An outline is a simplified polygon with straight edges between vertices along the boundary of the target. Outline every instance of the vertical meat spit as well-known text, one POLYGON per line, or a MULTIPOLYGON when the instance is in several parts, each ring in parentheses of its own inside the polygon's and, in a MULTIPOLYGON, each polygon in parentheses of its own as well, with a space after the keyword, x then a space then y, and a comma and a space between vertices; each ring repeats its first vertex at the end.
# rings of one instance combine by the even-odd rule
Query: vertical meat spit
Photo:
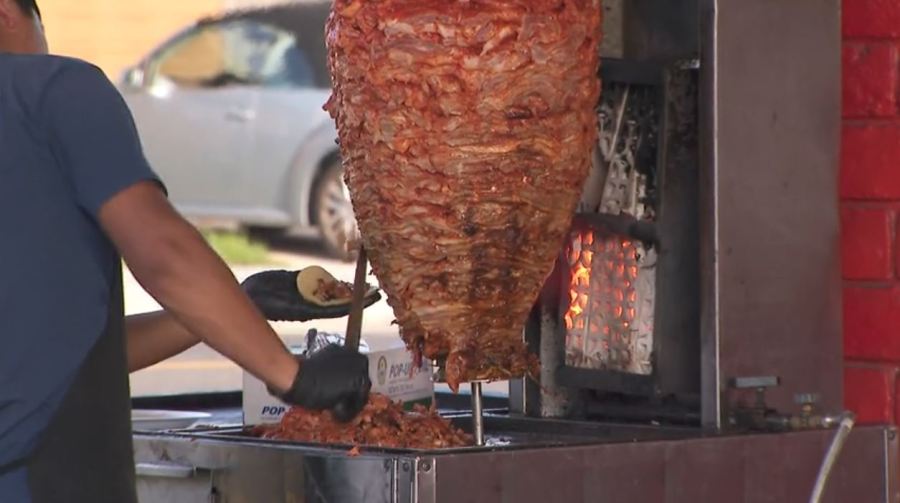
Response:
POLYGON ((473 433, 476 445, 480 446, 484 445, 483 409, 482 394, 482 381, 473 381, 471 384, 471 396, 473 427, 473 433))
MULTIPOLYGON (((470 382, 471 390, 471 402, 473 434, 477 447, 485 445, 483 413, 483 384, 488 381, 476 380, 470 382)), ((444 365, 445 361, 436 360, 431 362, 433 363, 433 381, 436 383, 446 383, 444 365)))

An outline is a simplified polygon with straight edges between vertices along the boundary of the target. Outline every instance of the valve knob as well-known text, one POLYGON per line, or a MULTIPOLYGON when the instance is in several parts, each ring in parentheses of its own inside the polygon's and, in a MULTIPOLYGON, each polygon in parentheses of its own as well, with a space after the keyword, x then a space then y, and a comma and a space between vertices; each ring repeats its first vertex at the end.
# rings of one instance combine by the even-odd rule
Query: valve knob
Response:
POLYGON ((819 402, 820 397, 818 393, 797 393, 794 397, 794 402, 799 405, 813 405, 819 402))

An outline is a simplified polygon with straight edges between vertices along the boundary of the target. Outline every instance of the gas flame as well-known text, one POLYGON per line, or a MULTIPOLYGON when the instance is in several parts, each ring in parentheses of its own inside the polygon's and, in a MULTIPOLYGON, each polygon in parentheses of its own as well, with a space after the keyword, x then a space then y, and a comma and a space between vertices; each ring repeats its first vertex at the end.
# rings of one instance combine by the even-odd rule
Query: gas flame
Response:
POLYGON ((564 315, 564 321, 567 332, 567 359, 572 356, 577 366, 585 365, 589 368, 618 368, 629 363, 631 357, 628 342, 637 313, 635 308, 638 297, 634 285, 638 277, 637 251, 633 243, 626 238, 614 236, 599 236, 589 229, 575 230, 566 252, 569 267, 568 286, 568 307, 564 315))
POLYGON ((569 307, 564 317, 566 327, 569 331, 576 328, 583 329, 585 321, 582 316, 587 308, 589 300, 589 292, 593 259, 593 252, 584 248, 592 245, 594 241, 593 231, 587 230, 576 233, 571 246, 570 260, 569 307))

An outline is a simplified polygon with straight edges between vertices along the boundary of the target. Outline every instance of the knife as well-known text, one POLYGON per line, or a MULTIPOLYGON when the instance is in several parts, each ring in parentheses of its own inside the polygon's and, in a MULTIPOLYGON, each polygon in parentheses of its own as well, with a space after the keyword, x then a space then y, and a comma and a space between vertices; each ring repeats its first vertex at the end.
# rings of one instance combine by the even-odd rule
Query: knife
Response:
POLYGON ((367 259, 367 254, 364 246, 361 245, 359 249, 355 275, 354 280, 351 305, 345 339, 345 348, 358 351, 360 342, 365 296, 367 289, 366 281, 367 259))

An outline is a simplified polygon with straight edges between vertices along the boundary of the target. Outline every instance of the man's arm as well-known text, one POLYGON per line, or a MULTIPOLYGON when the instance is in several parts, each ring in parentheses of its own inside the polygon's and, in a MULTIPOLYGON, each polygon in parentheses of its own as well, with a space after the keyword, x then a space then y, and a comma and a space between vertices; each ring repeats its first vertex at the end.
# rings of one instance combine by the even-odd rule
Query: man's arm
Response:
MULTIPOLYGON (((105 231, 120 252, 137 280, 173 317, 175 322, 225 356, 234 361, 276 390, 285 391, 290 388, 298 370, 298 363, 241 289, 230 271, 194 228, 173 209, 157 185, 152 182, 140 182, 118 193, 100 207, 99 220, 105 231)), ((134 360, 137 364, 144 356, 134 360)))
POLYGON ((163 310, 149 313, 127 316, 126 321, 126 340, 127 356, 129 372, 134 372, 149 367, 178 354, 201 342, 199 338, 187 330, 171 315, 163 310))
POLYGON ((71 184, 76 204, 99 223, 126 261, 135 277, 182 327, 263 381, 287 402, 315 409, 336 409, 354 415, 363 407, 371 385, 366 357, 352 350, 334 350, 309 357, 300 373, 299 363, 290 353, 239 286, 229 270, 193 227, 178 215, 165 198, 141 149, 139 136, 126 102, 99 68, 72 60, 60 60, 47 82, 36 114, 63 177, 71 184))

